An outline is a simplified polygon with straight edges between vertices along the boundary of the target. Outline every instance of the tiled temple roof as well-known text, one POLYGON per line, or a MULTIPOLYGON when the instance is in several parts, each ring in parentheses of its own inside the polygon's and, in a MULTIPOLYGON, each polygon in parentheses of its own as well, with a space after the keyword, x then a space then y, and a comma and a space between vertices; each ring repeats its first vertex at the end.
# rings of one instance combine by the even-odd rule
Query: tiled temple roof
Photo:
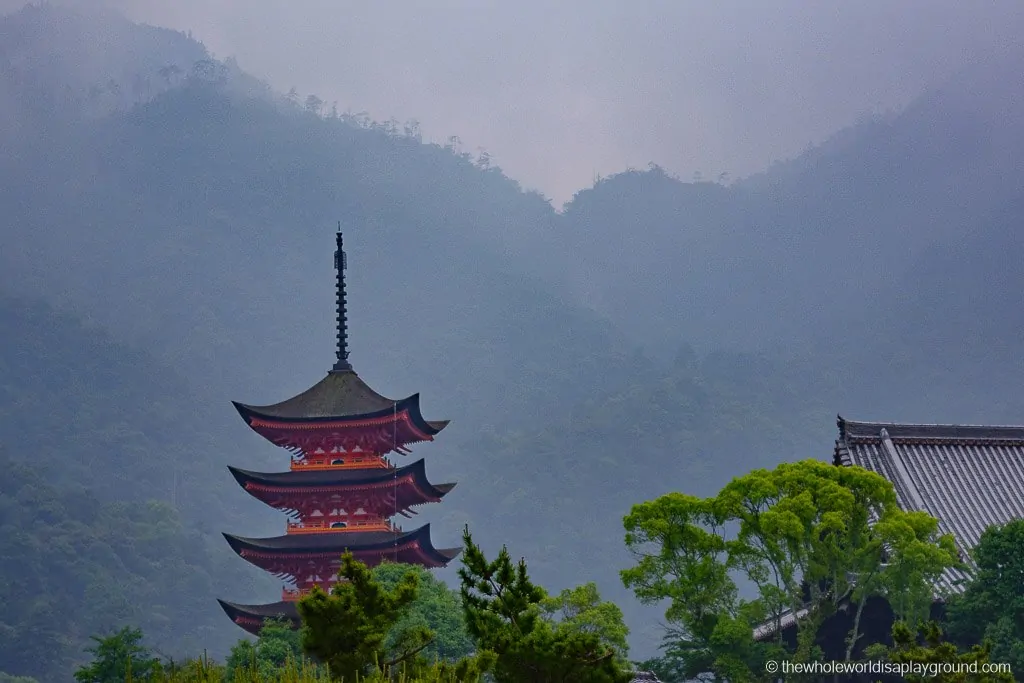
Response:
MULTIPOLYGON (((922 510, 938 518, 941 531, 953 536, 964 560, 970 564, 970 550, 977 545, 982 533, 987 527, 1024 517, 1024 427, 953 425, 922 425, 855 422, 838 417, 839 437, 835 443, 834 464, 844 466, 857 465, 878 473, 893 483, 900 507, 907 511, 922 510)), ((960 571, 948 571, 936 586, 938 597, 960 590, 958 584, 968 577, 960 571)))

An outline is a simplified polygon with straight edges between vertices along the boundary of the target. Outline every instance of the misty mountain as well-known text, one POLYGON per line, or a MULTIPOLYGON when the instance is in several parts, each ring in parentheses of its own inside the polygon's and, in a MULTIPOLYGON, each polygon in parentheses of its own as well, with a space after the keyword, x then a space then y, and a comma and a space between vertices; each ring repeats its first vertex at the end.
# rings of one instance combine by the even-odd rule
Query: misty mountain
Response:
POLYGON ((1022 242, 1019 230, 1024 184, 1020 161, 1024 152, 1024 95, 1012 61, 981 64, 935 89, 898 114, 864 122, 798 158, 728 187, 710 183, 683 183, 657 168, 614 175, 579 193, 566 207, 559 235, 578 258, 572 262, 576 290, 635 340, 665 355, 681 337, 704 349, 724 348, 767 352, 826 371, 842 371, 849 395, 844 411, 864 406, 898 412, 905 419, 960 421, 983 405, 987 419, 1019 420, 1019 414, 991 405, 995 382, 1000 397, 1020 380, 1019 347, 1022 242), (936 391, 950 395, 920 403, 918 397, 936 391), (886 402, 876 403, 880 386, 886 402))
POLYGON ((495 410, 473 414, 472 389, 444 370, 455 361, 484 386, 504 386, 497 411, 544 413, 538 392, 552 392, 553 403, 624 379, 613 370, 628 350, 611 326, 563 298, 546 281, 524 275, 555 271, 551 252, 527 259, 517 245, 524 235, 545 235, 554 214, 540 196, 526 193, 495 169, 484 169, 451 149, 422 144, 416 135, 351 117, 324 118, 290 102, 240 94, 230 80, 192 74, 179 85, 126 111, 20 138, 18 146, 2 163, 9 248, 2 255, 4 289, 55 300, 159 353, 171 363, 184 362, 220 396, 258 402, 305 388, 331 365, 333 229, 343 218, 349 247, 352 337, 355 364, 370 377, 408 377, 408 384, 384 391, 405 394, 436 385, 429 395, 464 397, 452 407, 465 420, 495 420, 495 410), (286 358, 307 358, 293 382, 251 370, 279 365, 286 358), (128 296, 135 305, 108 305, 128 296))
MULTIPOLYGON (((0 157, 0 275, 5 335, 1 361, 0 441, 13 459, 38 465, 17 445, 38 440, 56 486, 84 485, 99 501, 189 500, 184 527, 218 546, 217 531, 274 536, 284 522, 237 489, 224 465, 280 471, 287 457, 245 429, 228 402, 273 403, 313 385, 333 363, 333 229, 342 220, 348 257, 350 342, 354 367, 373 387, 394 398, 421 391, 427 418, 454 420, 436 442, 416 449, 433 480, 461 483, 441 504, 422 511, 439 545, 452 545, 465 522, 488 553, 506 542, 551 590, 597 579, 604 595, 620 602, 634 630, 634 656, 650 655, 658 638, 656 610, 642 610, 620 587, 616 572, 627 564, 620 521, 631 505, 673 489, 706 495, 738 472, 799 457, 830 457, 835 412, 871 419, 1019 422, 1021 261, 1016 227, 1021 215, 1019 84, 1010 78, 953 80, 897 115, 860 124, 798 158, 734 185, 683 182, 658 168, 623 172, 579 192, 561 213, 481 158, 421 140, 414 123, 374 122, 310 97, 277 95, 181 34, 47 8, 0 19, 5 151, 0 157), (38 93, 119 83, 156 79, 171 62, 180 68, 159 87, 98 112, 79 95, 55 104, 38 93), (52 36, 99 31, 94 70, 73 71, 52 36)), ((206 599, 271 600, 275 592, 255 579, 206 599)), ((244 561, 228 556, 236 575, 255 576, 244 561)), ((239 635, 222 619, 225 639, 239 635)))
POLYGON ((223 653, 239 636, 224 626, 224 615, 211 596, 231 591, 274 592, 277 582, 238 560, 217 535, 222 525, 252 529, 276 519, 269 511, 244 507, 248 497, 236 486, 215 455, 229 445, 196 411, 187 381, 151 355, 116 342, 103 332, 40 303, 0 297, 0 456, 0 605, 0 670, 49 681, 68 680, 75 664, 84 662, 90 637, 131 623, 141 625, 168 655, 179 656, 206 649, 223 653))
POLYGON ((105 115, 151 98, 181 80, 194 65, 207 57, 205 48, 199 43, 176 31, 130 23, 123 16, 97 8, 86 12, 44 5, 27 5, 22 11, 6 16, 0 24, 0 139, 11 145, 22 136, 48 130, 54 121, 105 115))

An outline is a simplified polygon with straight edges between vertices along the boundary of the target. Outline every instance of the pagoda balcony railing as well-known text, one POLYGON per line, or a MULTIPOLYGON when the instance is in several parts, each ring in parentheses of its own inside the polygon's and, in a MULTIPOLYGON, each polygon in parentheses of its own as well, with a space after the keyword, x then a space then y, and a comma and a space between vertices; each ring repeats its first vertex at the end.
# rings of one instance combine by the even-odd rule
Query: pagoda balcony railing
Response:
POLYGON ((313 471, 343 469, 394 469, 393 465, 385 458, 376 454, 367 452, 363 453, 320 454, 308 456, 302 459, 292 460, 291 465, 291 471, 313 471))
MULTIPOLYGON (((313 589, 313 585, 303 588, 291 588, 286 586, 282 588, 282 601, 297 601, 311 593, 313 589)), ((339 582, 337 579, 329 582, 317 582, 315 585, 319 586, 323 591, 329 593, 335 584, 339 582)))
MULTIPOLYGON (((308 595, 312 592, 312 588, 288 588, 286 587, 282 589, 282 601, 297 601, 308 595)), ((329 593, 329 587, 321 586, 325 591, 329 593)))
POLYGON ((287 533, 293 534, 356 531, 402 531, 397 526, 386 520, 378 519, 369 519, 371 520, 331 521, 287 522, 287 533))

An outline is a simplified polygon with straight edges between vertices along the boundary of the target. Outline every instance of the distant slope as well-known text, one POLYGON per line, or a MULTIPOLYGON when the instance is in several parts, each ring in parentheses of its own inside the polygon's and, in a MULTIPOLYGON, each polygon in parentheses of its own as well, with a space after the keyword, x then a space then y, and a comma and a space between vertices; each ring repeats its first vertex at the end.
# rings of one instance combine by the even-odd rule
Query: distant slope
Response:
POLYGON ((206 50, 201 44, 176 31, 133 24, 118 14, 97 8, 87 12, 41 3, 0 18, 0 139, 7 145, 16 144, 25 136, 51 129, 55 122, 105 115, 147 100, 171 87, 186 76, 197 62, 207 58, 206 50))
MULTIPOLYGON (((226 447, 240 453, 245 451, 212 427, 197 405, 197 398, 181 374, 147 353, 118 343, 103 331, 86 325, 71 316, 58 314, 46 305, 0 295, 0 327, 6 331, 0 339, 0 441, 11 458, 45 468, 56 485, 75 483, 85 487, 103 501, 157 499, 190 512, 192 521, 230 514, 230 508, 215 502, 233 481, 222 465, 226 447)), ((235 435, 248 432, 239 419, 235 435)), ((222 412, 230 415, 230 404, 222 412)))
POLYGON ((10 246, 0 258, 3 285, 13 292, 36 293, 75 308, 184 367, 223 396, 261 402, 305 388, 330 366, 333 332, 331 255, 335 220, 343 220, 348 245, 353 361, 371 379, 392 377, 402 385, 379 385, 384 392, 408 394, 428 386, 427 409, 433 396, 455 398, 437 410, 455 410, 463 419, 504 421, 504 415, 540 416, 545 406, 624 381, 616 359, 627 357, 629 348, 607 324, 564 298, 553 285, 534 278, 497 235, 551 222, 551 208, 495 172, 478 169, 455 153, 381 131, 282 108, 261 99, 238 98, 209 83, 193 81, 123 115, 73 129, 76 136, 56 151, 45 138, 0 171, 5 182, 0 199, 8 211, 10 246), (479 387, 504 387, 486 414, 471 393, 479 387), (287 372, 280 365, 287 359, 299 359, 287 372))
POLYGON ((907 419, 961 420, 980 413, 1021 421, 1021 407, 1011 386, 1024 380, 1017 358, 1021 356, 1019 291, 1024 287, 1024 242, 1019 233, 1024 211, 1024 91, 1018 78, 1019 54, 1004 61, 980 64, 913 103, 902 113, 856 126, 817 149, 747 181, 728 186, 684 183, 657 170, 616 175, 575 196, 558 227, 567 249, 581 256, 572 263, 577 290, 636 340, 664 354, 682 337, 706 349, 770 350, 801 363, 812 363, 823 373, 841 372, 848 389, 843 410, 888 410, 907 419), (1004 411, 1004 399, 1012 400, 1017 409, 1004 411))
POLYGON ((245 510, 240 503, 248 497, 234 485, 221 463, 230 445, 211 432, 202 415, 193 411, 187 384, 153 357, 113 342, 108 336, 39 304, 0 297, 0 459, 0 643, 0 671, 35 676, 42 681, 67 681, 76 662, 83 662, 90 637, 127 624, 141 626, 162 651, 178 656, 199 651, 224 652, 238 637, 213 599, 217 594, 249 599, 274 588, 274 582, 236 558, 215 533, 222 528, 251 529, 270 516, 257 506, 245 510))
POLYGON ((103 504, 84 487, 73 484, 53 487, 43 475, 3 458, 4 477, 0 489, 0 598, 4 607, 0 616, 0 665, 9 673, 34 676, 41 681, 70 681, 74 667, 87 661, 91 637, 130 624, 141 626, 162 651, 178 657, 206 649, 222 651, 238 636, 223 628, 223 614, 211 606, 208 595, 226 589, 226 578, 234 569, 219 552, 209 546, 209 539, 183 526, 172 507, 160 502, 103 504))

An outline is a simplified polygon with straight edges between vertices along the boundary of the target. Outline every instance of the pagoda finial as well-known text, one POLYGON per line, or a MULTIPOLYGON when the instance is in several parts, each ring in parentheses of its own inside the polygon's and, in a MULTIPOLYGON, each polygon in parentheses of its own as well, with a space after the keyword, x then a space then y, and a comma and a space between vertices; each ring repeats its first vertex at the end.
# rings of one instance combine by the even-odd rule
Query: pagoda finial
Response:
POLYGON ((331 372, 344 372, 351 371, 352 367, 348 361, 349 353, 347 345, 347 320, 345 278, 345 270, 347 265, 345 253, 343 249, 343 239, 340 220, 336 237, 335 267, 337 274, 337 349, 336 354, 337 360, 331 372))

